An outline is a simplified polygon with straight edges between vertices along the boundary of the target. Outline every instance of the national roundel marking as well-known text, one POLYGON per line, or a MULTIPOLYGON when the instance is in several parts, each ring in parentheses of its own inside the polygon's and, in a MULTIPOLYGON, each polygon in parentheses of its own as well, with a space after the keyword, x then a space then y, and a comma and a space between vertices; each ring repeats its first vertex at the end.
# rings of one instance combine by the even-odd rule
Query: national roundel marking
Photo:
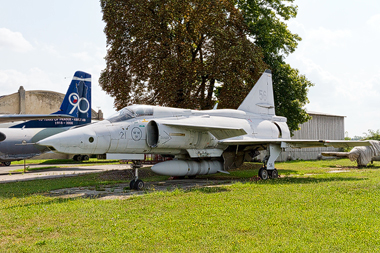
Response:
POLYGON ((142 132, 140 128, 135 127, 135 129, 134 127, 131 131, 131 136, 134 141, 139 141, 142 137, 142 132))

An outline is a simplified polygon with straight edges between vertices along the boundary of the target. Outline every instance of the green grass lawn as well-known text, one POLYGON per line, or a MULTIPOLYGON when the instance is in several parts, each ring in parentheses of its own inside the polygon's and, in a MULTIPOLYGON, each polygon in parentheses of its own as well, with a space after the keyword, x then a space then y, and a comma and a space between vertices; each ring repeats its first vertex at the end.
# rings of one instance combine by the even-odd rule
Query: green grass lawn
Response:
POLYGON ((0 184, 0 247, 3 252, 255 252, 376 252, 380 247, 380 162, 366 169, 355 169, 355 164, 344 160, 305 162, 299 161, 276 164, 282 178, 264 181, 249 180, 257 176, 257 170, 237 170, 228 175, 209 175, 209 179, 221 177, 233 180, 241 178, 246 181, 209 188, 203 188, 186 191, 179 189, 169 192, 151 192, 125 200, 69 199, 49 197, 44 193, 50 190, 74 186, 82 186, 117 183, 124 180, 105 181, 97 174, 59 179, 0 184))

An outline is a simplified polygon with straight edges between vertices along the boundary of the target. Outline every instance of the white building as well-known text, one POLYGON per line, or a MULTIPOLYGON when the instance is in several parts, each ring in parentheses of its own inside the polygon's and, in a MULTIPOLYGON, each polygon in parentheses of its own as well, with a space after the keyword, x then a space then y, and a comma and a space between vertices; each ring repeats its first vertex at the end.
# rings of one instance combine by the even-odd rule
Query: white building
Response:
MULTIPOLYGON (((344 128, 344 120, 345 116, 335 115, 323 113, 313 112, 308 112, 312 119, 300 125, 300 130, 294 132, 294 136, 292 136, 292 139, 334 140, 343 140, 345 131, 344 128)), ((325 148, 312 148, 294 149, 288 148, 283 152, 281 154, 277 161, 284 161, 288 159, 312 160, 316 160, 322 152, 330 151, 328 152, 340 151, 340 148, 327 147, 325 148)))

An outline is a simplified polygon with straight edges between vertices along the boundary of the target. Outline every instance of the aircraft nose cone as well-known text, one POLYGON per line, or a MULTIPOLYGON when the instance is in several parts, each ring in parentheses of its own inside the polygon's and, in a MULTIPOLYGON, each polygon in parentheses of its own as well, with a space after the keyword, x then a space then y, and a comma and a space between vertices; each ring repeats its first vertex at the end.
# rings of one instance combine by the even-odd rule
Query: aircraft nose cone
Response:
POLYGON ((87 130, 86 132, 81 129, 72 129, 74 130, 69 130, 65 132, 58 134, 52 136, 44 139, 37 142, 38 145, 46 146, 51 150, 56 152, 72 154, 79 154, 84 153, 82 149, 84 141, 87 137, 87 142, 88 142, 94 139, 96 135, 87 130), (90 134, 87 133, 90 132, 90 134))
POLYGON ((103 131, 95 132, 92 127, 84 127, 80 128, 74 129, 49 137, 37 142, 38 145, 46 146, 51 150, 55 152, 70 154, 102 154, 107 153, 110 145, 110 135, 107 128, 103 131))
POLYGON ((60 138, 57 138, 57 136, 52 136, 41 140, 35 143, 38 145, 44 146, 48 147, 51 151, 58 151, 58 150, 60 146, 60 138))

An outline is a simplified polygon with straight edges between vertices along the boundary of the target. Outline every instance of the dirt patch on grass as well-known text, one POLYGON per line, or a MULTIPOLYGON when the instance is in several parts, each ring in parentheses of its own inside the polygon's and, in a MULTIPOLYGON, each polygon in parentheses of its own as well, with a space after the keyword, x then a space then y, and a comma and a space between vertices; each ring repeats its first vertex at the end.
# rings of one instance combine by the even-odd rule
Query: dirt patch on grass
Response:
MULTIPOLYGON (((102 185, 86 187, 78 187, 55 190, 48 193, 46 195, 51 197, 66 198, 93 198, 105 200, 114 199, 127 199, 133 196, 140 195, 156 191, 172 191, 177 189, 188 190, 196 188, 213 187, 219 187, 209 192, 226 191, 225 185, 233 183, 229 180, 222 181, 218 180, 198 179, 179 179, 177 180, 169 180, 158 182, 145 182, 145 189, 141 191, 131 190, 129 187, 129 183, 122 183, 114 185, 102 185)), ((117 173, 113 172, 111 173, 104 173, 110 176, 116 176, 117 173)))
MULTIPOLYGON (((124 170, 114 170, 106 171, 100 174, 99 177, 102 180, 124 180, 132 179, 134 176, 134 170, 132 169, 126 169, 124 170)), ((154 172, 150 170, 150 167, 139 168, 138 173, 140 178, 146 178, 154 176, 158 176, 154 172)))
MULTIPOLYGON (((152 182, 148 182, 144 181, 145 185, 145 189, 142 191, 137 191, 129 189, 129 182, 134 176, 134 170, 129 168, 122 170, 112 170, 103 172, 99 175, 99 179, 106 181, 115 181, 122 180, 127 182, 114 185, 100 185, 88 187, 80 187, 61 189, 52 191, 47 194, 49 196, 63 198, 86 198, 109 199, 126 199, 135 195, 139 195, 155 191, 171 191, 177 189, 189 190, 195 188, 213 187, 217 186, 223 188, 223 185, 230 184, 234 181, 248 181, 248 179, 234 178, 230 177, 226 178, 221 175, 220 177, 213 175, 212 179, 205 177, 199 176, 193 179, 175 179, 171 178, 168 180, 152 182)), ((139 176, 142 180, 158 176, 148 167, 143 167, 138 170, 139 176)), ((250 170, 262 168, 262 164, 249 163, 247 164, 243 164, 238 170, 244 171, 245 170, 250 170)))

